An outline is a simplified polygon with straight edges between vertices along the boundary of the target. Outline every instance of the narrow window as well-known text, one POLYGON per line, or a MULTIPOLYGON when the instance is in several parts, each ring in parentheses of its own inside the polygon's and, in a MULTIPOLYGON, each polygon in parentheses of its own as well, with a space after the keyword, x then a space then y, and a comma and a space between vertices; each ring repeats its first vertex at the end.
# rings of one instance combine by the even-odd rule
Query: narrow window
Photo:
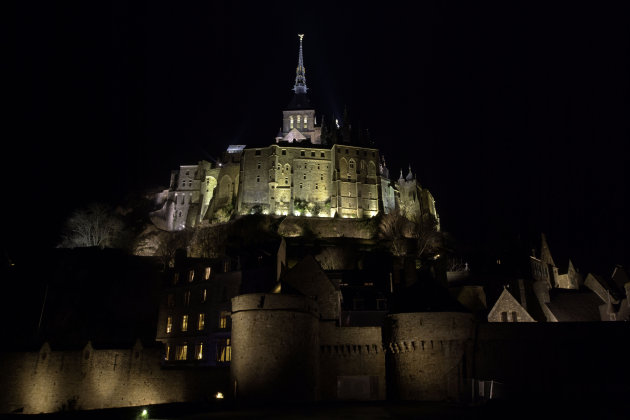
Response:
POLYGON ((188 277, 188 281, 191 282, 193 281, 194 277, 194 270, 189 270, 188 277))
POLYGON ((290 129, 293 129, 294 127, 294 120, 293 116, 291 116, 289 117, 290 125, 290 129))
POLYGON ((207 280, 210 278, 211 271, 211 267, 207 267, 205 268, 204 279, 207 280))
POLYGON ((258 162, 257 165, 257 169, 261 169, 261 162, 258 162))
POLYGON ((220 315, 219 324, 219 328, 222 329, 227 329, 228 327, 229 322, 230 312, 226 311, 221 311, 220 315))
POLYGON ((205 303, 207 299, 207 289, 204 288, 202 291, 201 300, 202 303, 205 303))
POLYGON ((306 180, 306 174, 304 174, 303 178, 306 180))
POLYGON ((300 190, 301 189, 303 188, 303 184, 301 182, 299 185, 300 190))
POLYGON ((184 294, 184 305, 187 306, 189 305, 190 301, 190 294, 191 294, 190 290, 187 290, 184 294))
POLYGON ((514 310, 511 314, 512 316, 512 322, 518 322, 517 314, 514 310))
POLYGON ((508 322, 508 316, 507 312, 501 312, 501 322, 508 322))
POLYGON ((169 334, 172 332, 172 326, 173 318, 172 316, 168 316, 167 318, 166 333, 169 334))
POLYGON ((171 349, 171 344, 166 344, 165 349, 165 356, 164 360, 168 361, 170 359, 171 349))
POLYGON ((303 149, 301 152, 301 156, 305 156, 305 152, 303 149))
POLYGON ((324 181, 322 180, 324 180, 324 175, 322 174, 320 174, 320 180, 324 181))
POLYGON ((204 329, 205 325, 205 313, 200 313, 198 316, 198 324, 197 329, 200 331, 204 329))
POLYGON ((309 127, 307 125, 308 118, 305 114, 303 121, 303 127, 305 128, 309 127))
POLYGON ((288 177, 285 177, 285 185, 288 185, 288 177))
POLYGON ((186 360, 187 358, 187 344, 184 344, 180 346, 177 346, 177 350, 176 359, 179 360, 186 360))
POLYGON ((228 337, 227 339, 218 341, 217 344, 217 362, 231 362, 231 345, 230 340, 228 337))
POLYGON ((182 332, 186 332, 188 328, 188 315, 183 315, 182 317, 182 321, 181 330, 182 332))
POLYGON ((318 189, 318 185, 316 182, 315 187, 315 189, 318 189))
POLYGON ((257 182, 260 182, 260 177, 258 174, 256 178, 257 182))
POLYGON ((203 343, 198 343, 196 346, 195 351, 197 361, 198 360, 202 360, 203 358, 203 343))
POLYGON ((297 127, 300 128, 301 128, 301 115, 298 115, 297 118, 297 127))

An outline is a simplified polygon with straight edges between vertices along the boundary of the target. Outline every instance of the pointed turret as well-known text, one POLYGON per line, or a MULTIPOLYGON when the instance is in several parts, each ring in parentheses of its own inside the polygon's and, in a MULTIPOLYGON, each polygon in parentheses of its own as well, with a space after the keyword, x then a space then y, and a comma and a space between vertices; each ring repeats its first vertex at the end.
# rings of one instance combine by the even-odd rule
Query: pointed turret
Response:
POLYGON ((552 258, 549 247, 547 243, 546 237, 544 233, 541 233, 541 261, 542 261, 550 265, 555 267, 555 264, 552 258))
POLYGON ((413 173, 412 172, 411 165, 409 165, 409 170, 408 174, 406 178, 407 181, 410 181, 414 179, 413 173))
POLYGON ((293 89, 296 94, 306 94, 307 90, 305 75, 305 70, 303 60, 303 51, 302 40, 305 34, 298 34, 300 41, 299 53, 298 64, 296 71, 296 75, 295 84, 293 89))

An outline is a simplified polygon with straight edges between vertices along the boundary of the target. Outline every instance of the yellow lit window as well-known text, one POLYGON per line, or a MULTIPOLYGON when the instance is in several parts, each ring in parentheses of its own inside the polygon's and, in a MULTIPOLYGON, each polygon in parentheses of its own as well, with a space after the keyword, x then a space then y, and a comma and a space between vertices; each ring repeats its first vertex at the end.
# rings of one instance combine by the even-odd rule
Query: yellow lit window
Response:
POLYGON ((165 347, 165 360, 169 360, 170 358, 171 349, 171 345, 169 344, 168 343, 165 347))
POLYGON ((195 270, 190 270, 188 276, 188 281, 191 282, 193 281, 195 272, 193 271, 195 270))
POLYGON ((230 313, 226 311, 222 311, 220 314, 220 317, 219 328, 223 329, 227 328, 228 324, 228 319, 230 315, 230 313))
POLYGON ((205 325, 205 315, 204 313, 200 313, 198 316, 198 330, 203 330, 203 329, 205 325))
POLYGON ((301 128, 301 117, 299 114, 297 117, 297 127, 300 128, 301 128))
POLYGON ((203 289, 202 291, 201 302, 204 303, 206 302, 207 298, 207 289, 203 289))
POLYGON ((188 315, 183 315, 182 317, 182 321, 181 330, 184 332, 186 332, 188 327, 188 315))
POLYGON ((206 266, 205 271, 204 279, 207 280, 210 278, 211 271, 211 267, 207 267, 206 266))
POLYGON ((231 361, 231 349, 230 338, 222 340, 217 343, 217 362, 227 362, 231 361))
POLYGON ((304 128, 307 128, 307 117, 305 114, 304 118, 303 123, 304 128))
POLYGON ((294 120, 293 116, 290 116, 289 120, 290 122, 290 129, 293 129, 294 127, 294 120))
POLYGON ((167 334, 172 332, 172 323, 173 319, 172 316, 168 316, 167 319, 166 332, 167 334))
POLYGON ((196 346, 195 351, 196 359, 199 360, 203 359, 203 343, 198 343, 196 346))
POLYGON ((187 358, 187 344, 183 344, 185 345, 177 346, 176 359, 179 360, 186 360, 187 358))

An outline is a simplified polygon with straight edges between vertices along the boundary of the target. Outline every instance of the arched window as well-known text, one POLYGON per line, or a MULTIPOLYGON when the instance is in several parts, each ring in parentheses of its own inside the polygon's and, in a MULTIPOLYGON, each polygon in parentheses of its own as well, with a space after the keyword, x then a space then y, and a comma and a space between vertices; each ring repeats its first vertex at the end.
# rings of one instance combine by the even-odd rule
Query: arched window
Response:
POLYGON ((301 128, 301 115, 298 115, 297 118, 297 128, 301 128))
POLYGON ((304 128, 307 128, 307 118, 308 118, 305 114, 304 118, 303 123, 304 128))
POLYGON ((290 116, 289 119, 290 125, 290 129, 293 129, 294 127, 294 120, 293 116, 290 116))

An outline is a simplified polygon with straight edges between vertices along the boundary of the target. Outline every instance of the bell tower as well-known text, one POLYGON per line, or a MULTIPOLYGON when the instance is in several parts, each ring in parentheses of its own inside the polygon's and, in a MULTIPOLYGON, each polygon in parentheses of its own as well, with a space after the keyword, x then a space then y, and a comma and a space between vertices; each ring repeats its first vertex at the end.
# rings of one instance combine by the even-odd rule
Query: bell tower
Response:
POLYGON ((315 112, 307 95, 307 90, 304 61, 303 56, 303 42, 304 34, 298 34, 299 40, 299 48, 298 65, 296 69, 296 76, 293 89, 294 93, 293 97, 287 107, 283 112, 283 122, 281 131, 276 138, 276 142, 286 141, 290 143, 297 141, 309 140, 314 144, 321 144, 321 127, 315 127, 315 112))

